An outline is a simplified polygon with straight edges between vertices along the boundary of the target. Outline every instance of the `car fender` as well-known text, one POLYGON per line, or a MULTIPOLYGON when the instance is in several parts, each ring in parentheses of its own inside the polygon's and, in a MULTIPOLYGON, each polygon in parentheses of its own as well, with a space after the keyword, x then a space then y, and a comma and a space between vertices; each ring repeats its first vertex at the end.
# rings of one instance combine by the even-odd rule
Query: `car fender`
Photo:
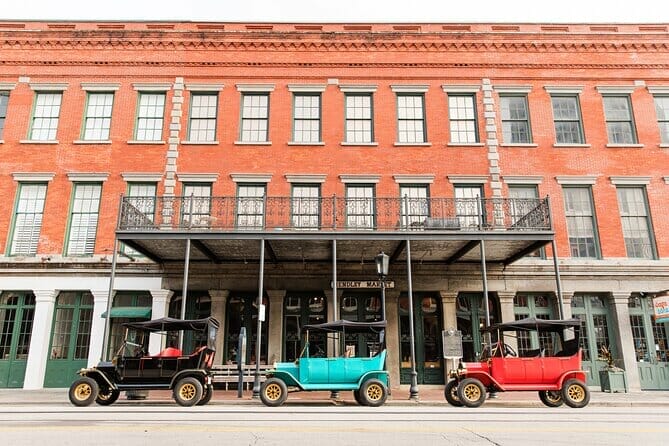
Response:
POLYGON ((269 378, 274 377, 280 379, 288 386, 294 386, 299 387, 302 391, 304 389, 299 380, 291 373, 286 371, 273 369, 275 370, 268 370, 265 377, 269 378))
POLYGON ((584 383, 586 382, 586 371, 582 370, 571 370, 563 373, 560 377, 557 383, 558 384, 558 388, 562 388, 563 382, 569 379, 574 378, 584 383))
POLYGON ((78 374, 83 377, 84 376, 90 377, 100 384, 106 384, 111 389, 115 389, 117 388, 116 384, 109 379, 106 374, 102 372, 96 368, 84 368, 79 370, 78 374))
POLYGON ((362 386, 363 383, 369 379, 378 379, 384 383, 388 388, 389 378, 389 372, 384 370, 378 370, 374 371, 369 371, 363 374, 358 381, 358 387, 362 386))
POLYGON ((493 387, 503 391, 505 388, 488 373, 483 371, 468 371, 464 375, 460 375, 457 380, 461 381, 467 378, 474 378, 479 380, 484 386, 488 388, 493 387))
POLYGON ((192 377, 196 378, 201 381, 203 385, 208 383, 206 382, 210 376, 205 370, 199 369, 186 369, 188 370, 183 370, 173 376, 170 384, 170 388, 174 388, 174 387, 179 380, 186 377, 192 377))

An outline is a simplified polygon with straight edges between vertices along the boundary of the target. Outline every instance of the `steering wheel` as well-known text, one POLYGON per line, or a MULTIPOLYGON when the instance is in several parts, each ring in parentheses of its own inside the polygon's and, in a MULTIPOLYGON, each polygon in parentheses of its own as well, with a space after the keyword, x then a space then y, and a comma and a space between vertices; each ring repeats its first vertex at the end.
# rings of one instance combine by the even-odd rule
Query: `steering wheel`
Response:
POLYGON ((517 357, 518 355, 516 351, 509 345, 505 343, 504 342, 503 347, 504 356, 508 356, 517 357))

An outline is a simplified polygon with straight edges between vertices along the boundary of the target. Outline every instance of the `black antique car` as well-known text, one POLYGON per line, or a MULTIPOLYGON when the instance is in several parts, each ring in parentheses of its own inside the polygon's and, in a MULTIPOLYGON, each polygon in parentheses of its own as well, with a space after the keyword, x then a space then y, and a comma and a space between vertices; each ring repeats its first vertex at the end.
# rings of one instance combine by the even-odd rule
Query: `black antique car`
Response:
POLYGON ((69 390, 69 399, 75 406, 88 406, 94 401, 100 405, 109 405, 115 402, 122 391, 172 390, 175 401, 182 406, 204 405, 210 401, 213 393, 212 377, 210 372, 214 360, 216 336, 219 325, 218 320, 211 318, 188 320, 164 318, 143 322, 126 323, 124 341, 111 362, 102 361, 95 367, 81 369, 78 373, 80 377, 73 382, 69 390), (199 345, 192 352, 184 353, 172 345, 155 355, 148 355, 146 349, 150 333, 179 333, 190 340, 189 344, 199 345))

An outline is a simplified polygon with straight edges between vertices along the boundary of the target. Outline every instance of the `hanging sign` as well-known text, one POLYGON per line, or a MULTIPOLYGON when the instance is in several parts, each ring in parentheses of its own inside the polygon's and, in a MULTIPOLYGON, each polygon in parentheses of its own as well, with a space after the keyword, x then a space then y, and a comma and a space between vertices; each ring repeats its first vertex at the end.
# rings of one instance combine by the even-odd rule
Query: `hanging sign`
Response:
POLYGON ((652 300, 655 322, 658 323, 669 322, 669 290, 657 294, 652 300))
MULTIPOLYGON (((376 288, 381 288, 381 281, 377 280, 369 280, 367 281, 337 281, 337 288, 344 289, 353 289, 376 288)), ((394 288, 394 281, 388 279, 385 283, 385 289, 394 288)))

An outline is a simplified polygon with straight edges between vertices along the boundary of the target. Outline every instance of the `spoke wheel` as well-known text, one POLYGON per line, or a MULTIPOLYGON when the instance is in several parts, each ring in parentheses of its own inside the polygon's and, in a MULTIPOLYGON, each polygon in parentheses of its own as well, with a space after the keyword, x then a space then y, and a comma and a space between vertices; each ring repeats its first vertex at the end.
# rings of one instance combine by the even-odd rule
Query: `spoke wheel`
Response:
POLYGON ((457 407, 462 407, 463 405, 459 399, 457 394, 457 390, 459 382, 455 379, 451 379, 446 385, 444 390, 444 394, 445 398, 450 405, 457 407))
POLYGON ((112 404, 117 401, 120 395, 120 391, 117 389, 113 389, 107 388, 103 390, 101 389, 95 401, 98 405, 107 406, 112 404))
POLYGON ((457 391, 458 398, 463 405, 467 407, 478 407, 482 405, 486 397, 486 390, 482 383, 478 379, 472 378, 463 379, 458 386, 457 391))
POLYGON ((568 379, 563 385, 561 393, 562 393, 562 398, 567 405, 573 408, 580 408, 584 407, 589 403, 590 395, 588 388, 584 383, 576 379, 568 379))
POLYGON ((78 379, 71 385, 68 394, 71 403, 81 407, 90 405, 95 401, 98 396, 99 390, 99 386, 95 380, 86 376, 78 379))
POLYGON ((283 380, 274 377, 268 379, 261 384, 260 395, 261 402, 267 406, 274 407, 281 406, 286 401, 288 394, 287 387, 283 380))
POLYGON ((387 398, 387 390, 385 385, 378 379, 369 379, 363 383, 360 389, 360 396, 362 401, 364 401, 364 405, 372 407, 377 407, 383 405, 387 398))
POLYGON ((558 407, 563 405, 564 401, 560 391, 539 391, 539 397, 543 404, 549 407, 558 407))
POLYGON ((202 399, 203 393, 203 387, 200 381, 193 377, 187 377, 178 381, 178 382, 173 391, 174 399, 179 405, 188 407, 197 404, 202 399))

